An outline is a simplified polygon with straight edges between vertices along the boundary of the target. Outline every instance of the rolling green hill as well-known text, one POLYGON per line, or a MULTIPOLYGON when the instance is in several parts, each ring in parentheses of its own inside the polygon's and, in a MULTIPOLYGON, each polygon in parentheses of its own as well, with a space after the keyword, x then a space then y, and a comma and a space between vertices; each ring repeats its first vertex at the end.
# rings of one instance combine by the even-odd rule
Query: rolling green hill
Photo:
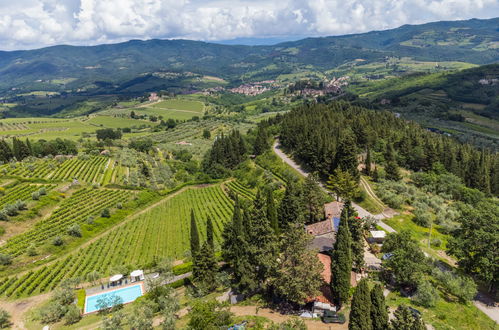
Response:
POLYGON ((447 72, 428 74, 412 74, 397 78, 363 82, 350 86, 350 91, 360 96, 361 103, 367 101, 377 105, 378 107, 394 111, 409 119, 416 120, 431 129, 440 130, 448 134, 455 135, 463 140, 495 149, 499 148, 499 64, 491 64, 455 72, 447 72))
POLYGON ((335 37, 312 38, 270 46, 247 46, 227 45, 185 40, 152 40, 144 41, 134 40, 123 43, 88 47, 58 46, 26 51, 0 52, 0 95, 33 91, 59 91, 93 90, 99 93, 112 91, 124 93, 140 92, 163 86, 188 86, 187 82, 152 74, 156 72, 191 72, 216 76, 237 83, 243 80, 259 80, 305 70, 328 70, 350 61, 361 59, 368 62, 381 60, 388 56, 405 56, 424 61, 459 61, 480 64, 499 62, 499 34, 497 30, 499 18, 485 20, 474 20, 431 23, 417 26, 405 25, 396 29, 335 37))

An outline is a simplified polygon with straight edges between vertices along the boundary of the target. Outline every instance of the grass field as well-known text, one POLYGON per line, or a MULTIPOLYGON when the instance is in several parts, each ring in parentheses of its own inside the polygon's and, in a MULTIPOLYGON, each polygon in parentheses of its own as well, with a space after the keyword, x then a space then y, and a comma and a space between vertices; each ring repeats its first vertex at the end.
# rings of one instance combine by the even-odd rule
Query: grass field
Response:
POLYGON ((144 103, 142 104, 129 102, 120 104, 121 108, 112 108, 102 111, 100 114, 108 115, 129 116, 131 111, 133 111, 138 115, 157 116, 157 117, 161 116, 165 120, 169 119, 180 120, 188 120, 195 116, 202 117, 205 110, 205 106, 203 102, 181 98, 176 98, 174 99, 168 99, 153 103, 144 103))
POLYGON ((399 304, 406 304, 422 312, 424 321, 432 325, 434 329, 442 329, 446 330, 461 329, 496 329, 496 323, 470 303, 465 304, 453 301, 446 297, 440 292, 441 297, 437 302, 435 307, 429 308, 425 308, 414 304, 409 298, 401 297, 399 293, 395 292, 391 292, 387 297, 387 305, 392 308, 396 308, 399 304))
MULTIPOLYGON (((49 140, 59 138, 76 140, 87 134, 94 134, 96 130, 103 128, 123 128, 128 127, 132 128, 147 127, 158 125, 149 121, 98 115, 89 117, 79 117, 68 119, 46 118, 42 117, 32 118, 16 118, 0 119, 0 138, 20 137, 34 140, 43 139, 49 140)), ((137 136, 141 133, 126 133, 124 137, 137 136)))

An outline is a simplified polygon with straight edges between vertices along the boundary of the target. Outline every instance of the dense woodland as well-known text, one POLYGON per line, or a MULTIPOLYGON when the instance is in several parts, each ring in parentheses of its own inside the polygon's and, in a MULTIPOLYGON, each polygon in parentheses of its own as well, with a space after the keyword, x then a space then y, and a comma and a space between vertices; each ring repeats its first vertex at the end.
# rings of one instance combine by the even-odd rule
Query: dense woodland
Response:
MULTIPOLYGON (((281 143, 289 149, 301 160, 325 177, 338 168, 356 173, 357 167, 356 155, 368 151, 372 154, 374 163, 404 167, 416 171, 428 171, 438 163, 442 164, 446 170, 461 178, 468 187, 478 189, 487 194, 499 195, 499 155, 486 150, 480 150, 468 144, 462 144, 449 137, 427 131, 414 123, 403 120, 388 112, 368 110, 342 102, 326 105, 320 104, 298 108, 282 118, 281 143)), ((473 192, 464 189, 459 194, 466 195, 473 192)))

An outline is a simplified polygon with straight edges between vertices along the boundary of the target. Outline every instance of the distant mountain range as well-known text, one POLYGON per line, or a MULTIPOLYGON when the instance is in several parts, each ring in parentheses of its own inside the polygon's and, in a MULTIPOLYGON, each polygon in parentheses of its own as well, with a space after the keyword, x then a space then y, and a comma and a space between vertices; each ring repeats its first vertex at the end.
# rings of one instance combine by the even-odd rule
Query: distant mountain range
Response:
POLYGON ((90 86, 106 84, 121 84, 158 71, 179 72, 191 72, 219 77, 235 84, 245 81, 273 78, 280 74, 292 73, 309 68, 323 71, 332 69, 346 62, 355 60, 378 61, 390 56, 407 57, 422 61, 459 61, 477 64, 486 64, 499 62, 499 18, 483 20, 475 19, 463 21, 439 22, 420 25, 405 25, 396 29, 333 37, 311 38, 271 45, 256 46, 228 45, 185 40, 164 40, 132 41, 116 44, 93 46, 55 46, 36 50, 0 52, 0 96, 14 93, 36 91, 73 91, 90 86))

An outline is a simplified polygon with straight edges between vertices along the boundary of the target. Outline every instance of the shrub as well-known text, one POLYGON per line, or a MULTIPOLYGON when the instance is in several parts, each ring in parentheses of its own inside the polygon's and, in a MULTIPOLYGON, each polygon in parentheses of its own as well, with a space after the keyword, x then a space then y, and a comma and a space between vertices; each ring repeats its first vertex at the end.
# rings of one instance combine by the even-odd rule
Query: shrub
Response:
POLYGON ((54 323, 62 319, 66 313, 67 311, 67 306, 65 306, 59 303, 55 302, 51 302, 51 303, 47 305, 39 310, 39 317, 41 322, 44 323, 54 323))
POLYGON ((110 217, 110 213, 109 209, 106 208, 102 210, 101 213, 101 217, 108 218, 110 217))
POLYGON ((0 309, 0 328, 6 328, 10 327, 11 323, 10 321, 10 317, 9 313, 5 310, 4 309, 0 309))
POLYGON ((55 246, 60 246, 64 244, 64 242, 62 238, 63 237, 57 236, 53 239, 52 244, 55 246))
POLYGON ((70 305, 67 310, 66 314, 64 317, 64 321, 66 325, 74 324, 78 322, 81 319, 81 315, 79 310, 77 306, 75 305, 70 305))
POLYGON ((2 221, 6 221, 8 220, 8 216, 6 211, 4 210, 0 210, 0 220, 2 221))
POLYGON ((477 290, 477 286, 473 279, 468 276, 456 274, 450 271, 443 271, 438 268, 434 268, 432 274, 441 284, 448 292, 454 295, 464 301, 468 301, 473 299, 476 294, 477 290))
POLYGON ((32 193, 32 200, 39 200, 40 196, 39 192, 36 191, 32 193))
POLYGON ((27 248, 26 252, 28 256, 36 256, 38 254, 36 248, 37 247, 33 244, 32 244, 27 248))
POLYGON ((6 254, 0 253, 0 265, 10 265, 12 262, 12 256, 8 254, 6 254))
POLYGON ((94 224, 94 217, 92 216, 88 216, 86 220, 86 223, 90 225, 94 224))
POLYGON ((434 288, 430 282, 426 280, 422 280, 422 281, 418 283, 418 287, 416 293, 413 298, 413 301, 417 304, 426 307, 434 307, 439 297, 437 290, 434 288))
POLYGON ((82 235, 81 229, 79 225, 78 224, 74 224, 74 225, 69 226, 67 232, 70 236, 79 237, 83 236, 82 235))
POLYGON ((118 203, 116 206, 117 209, 122 209, 123 208, 123 204, 122 203, 118 203))
POLYGON ((435 247, 441 247, 442 243, 442 241, 441 240, 437 238, 438 239, 432 239, 431 241, 431 245, 435 247))
POLYGON ((420 226, 425 227, 429 227, 432 221, 432 215, 430 212, 423 210, 417 209, 414 211, 414 215, 413 222, 420 226))

